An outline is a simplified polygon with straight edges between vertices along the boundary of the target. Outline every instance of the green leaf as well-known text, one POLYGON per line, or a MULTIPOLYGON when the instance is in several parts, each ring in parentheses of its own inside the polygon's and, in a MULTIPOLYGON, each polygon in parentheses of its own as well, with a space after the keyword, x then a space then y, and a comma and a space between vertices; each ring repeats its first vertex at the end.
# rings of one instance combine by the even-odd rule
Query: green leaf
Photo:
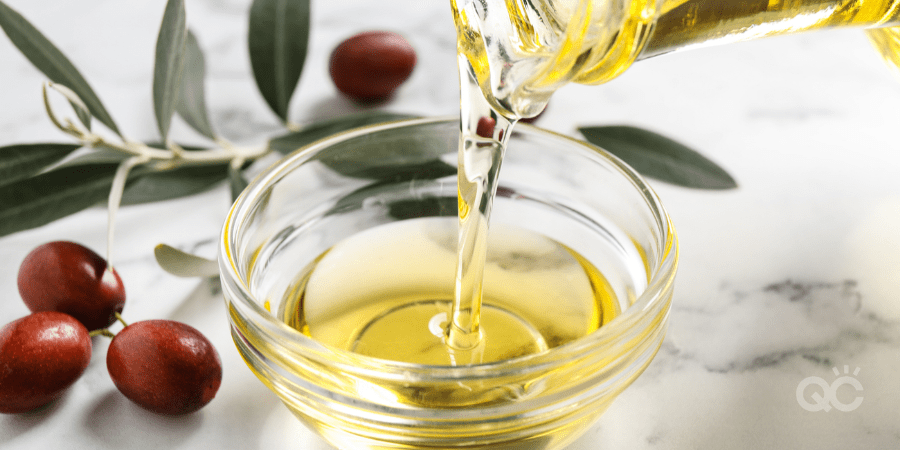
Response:
POLYGON ((231 196, 233 201, 237 199, 243 191, 248 185, 247 180, 243 176, 240 170, 230 165, 228 166, 228 174, 231 196))
POLYGON ((106 199, 108 195, 117 166, 116 164, 94 164, 59 168, 0 188, 0 237, 16 232, 37 227, 82 210, 106 199))
POLYGON ((98 148, 93 151, 80 155, 67 161, 60 166, 63 167, 67 167, 79 165, 113 164, 117 164, 122 162, 129 158, 129 155, 121 152, 121 151, 104 148, 98 148))
POLYGON ((211 260, 182 251, 165 244, 158 244, 153 251, 158 264, 167 272, 178 277, 213 277, 219 275, 218 265, 216 261, 211 260))
POLYGON ((356 114, 311 124, 296 132, 290 133, 271 139, 269 143, 270 148, 283 154, 287 154, 313 142, 341 132, 368 125, 401 120, 417 117, 412 115, 379 111, 356 114))
POLYGON ((88 111, 80 109, 76 105, 72 104, 72 106, 75 111, 77 116, 87 130, 91 130, 91 123, 92 117, 88 111))
POLYGON ((165 141, 167 137, 179 90, 184 66, 184 57, 187 38, 186 14, 183 0, 169 0, 166 6, 157 41, 153 85, 154 108, 158 127, 161 137, 165 141))
MULTIPOLYGON (((196 194, 210 189, 227 178, 228 162, 205 165, 183 166, 175 169, 155 170, 145 166, 136 168, 132 172, 133 181, 126 187, 122 201, 123 205, 139 204, 172 199, 196 194)), ((129 157, 118 151, 100 149, 69 161, 64 165, 91 164, 101 162, 121 162, 129 157)), ((202 147, 180 145, 185 151, 197 151, 206 149, 202 147)), ((166 148, 163 144, 156 142, 147 142, 146 145, 155 148, 166 148)))
POLYGON ((76 93, 84 102, 93 116, 99 120, 116 133, 120 134, 116 125, 90 86, 70 61, 44 36, 20 14, 0 1, 0 26, 12 42, 29 61, 52 81, 68 87, 76 93))
MULTIPOLYGON (((108 197, 114 175, 122 156, 100 150, 86 154, 67 162, 56 169, 0 187, 0 236, 41 226, 105 201, 108 197)), ((161 172, 145 166, 132 169, 122 200, 122 205, 159 201, 191 195, 210 189, 227 178, 229 163, 182 167, 161 172)))
POLYGON ((178 113, 190 126, 203 135, 212 139, 217 138, 209 120, 205 98, 205 89, 204 85, 205 73, 205 62, 203 53, 193 33, 188 30, 184 58, 184 70, 180 86, 180 91, 175 108, 178 113))
POLYGON ((22 144, 0 147, 0 186, 10 184, 20 180, 28 178, 54 163, 59 161, 80 147, 80 145, 72 144, 40 143, 36 144, 22 144))
MULTIPOLYGON (((335 145, 319 155, 318 159, 329 168, 343 175, 352 177, 396 182, 417 179, 434 179, 456 174, 457 170, 455 164, 448 164, 439 159, 451 149, 455 149, 457 145, 456 135, 452 137, 452 142, 426 133, 417 133, 401 130, 391 135, 347 140, 335 145)), ((282 136, 270 141, 270 149, 285 152, 345 130, 356 128, 361 125, 388 121, 410 116, 385 113, 357 115, 312 125, 301 131, 282 136)))
POLYGON ((135 170, 140 177, 126 188, 123 197, 122 203, 128 205, 139 204, 172 199, 192 195, 209 190, 227 178, 229 163, 195 166, 187 166, 165 171, 147 173, 135 170))
MULTIPOLYGON (((209 150, 209 146, 191 146, 183 145, 179 143, 175 143, 179 146, 184 150, 189 151, 196 151, 209 150)), ((167 149, 166 143, 162 142, 151 141, 149 142, 144 142, 147 146, 158 149, 167 149)))
POLYGON ((578 129, 589 142, 606 150, 620 158, 643 175, 684 187, 716 190, 737 188, 736 182, 726 171, 697 152, 677 142, 648 130, 627 126, 601 126, 597 127, 582 127, 578 129))
POLYGON ((285 123, 288 119, 288 106, 301 75, 307 51, 310 21, 310 0, 254 0, 250 10, 248 43, 251 63, 256 83, 263 97, 270 107, 285 123))
MULTIPOLYGON (((101 146, 94 149, 93 151, 85 153, 62 164, 62 166, 69 166, 90 164, 111 163, 121 163, 128 159, 130 155, 111 148, 101 146)), ((165 145, 157 142, 146 142, 145 144, 152 148, 165 149, 165 145)), ((194 151, 205 150, 205 147, 185 146, 181 144, 181 148, 188 151, 194 151)), ((141 174, 147 174, 149 169, 145 166, 139 169, 141 174)), ((150 170, 151 174, 154 171, 150 170)))

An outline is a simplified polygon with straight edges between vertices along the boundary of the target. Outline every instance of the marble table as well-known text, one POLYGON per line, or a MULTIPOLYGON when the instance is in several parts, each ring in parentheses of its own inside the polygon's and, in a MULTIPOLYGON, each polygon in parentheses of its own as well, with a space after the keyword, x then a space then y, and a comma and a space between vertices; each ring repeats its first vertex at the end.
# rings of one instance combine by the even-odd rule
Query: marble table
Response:
MULTIPOLYGON (((581 125, 627 124, 652 129, 694 147, 732 173, 741 185, 735 191, 697 191, 654 182, 680 234, 681 259, 669 333, 659 354, 642 377, 619 398, 595 426, 569 449, 754 449, 769 448, 900 449, 900 145, 895 131, 900 123, 900 86, 858 30, 837 30, 694 50, 642 61, 617 80, 599 87, 569 86, 558 92, 537 125, 575 137, 581 125), (829 412, 823 410, 825 385, 835 393, 829 412)), ((161 242, 210 257, 231 198, 225 185, 192 197, 125 208, 120 212, 114 253, 128 291, 127 320, 165 318, 185 321, 205 333, 216 345, 224 363, 224 380, 216 399, 197 414, 177 418, 161 417, 136 407, 117 392, 105 370, 106 341, 97 340, 89 369, 61 400, 39 413, 0 416, 0 449, 23 449, 325 449, 329 446, 304 429, 248 370, 232 344, 217 281, 174 278, 155 265, 152 248, 161 242)), ((361 110, 339 95, 328 78, 327 59, 335 44, 360 30, 387 29, 402 32, 418 51, 419 61, 413 76, 382 109, 429 116, 457 113, 454 33, 447 1, 396 0, 384 1, 314 1, 311 49, 290 113, 295 122, 306 123, 361 110)), ((164 1, 6 0, 60 46, 88 79, 127 134, 139 139, 155 139, 151 94, 153 50, 164 1)), ((256 143, 280 131, 277 121, 258 95, 249 69, 246 41, 248 0, 192 0, 187 2, 188 20, 207 55, 208 99, 216 129, 233 142, 256 143)), ((45 118, 39 94, 43 78, 4 37, 0 39, 0 145, 67 140, 45 118)), ((49 240, 72 240, 105 252, 106 211, 98 206, 35 230, 0 237, 0 321, 5 323, 28 313, 15 288, 18 265, 31 248, 49 240)), ((182 122, 176 122, 172 133, 186 142, 199 139, 182 122)))

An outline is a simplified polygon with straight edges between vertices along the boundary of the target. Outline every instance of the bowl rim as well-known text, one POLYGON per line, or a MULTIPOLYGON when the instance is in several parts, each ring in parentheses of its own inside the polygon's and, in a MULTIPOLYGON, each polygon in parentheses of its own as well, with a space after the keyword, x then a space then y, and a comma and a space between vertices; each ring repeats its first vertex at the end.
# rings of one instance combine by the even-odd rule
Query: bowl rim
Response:
POLYGON ((255 300, 237 266, 231 247, 231 236, 239 229, 238 224, 254 208, 256 199, 285 174, 329 146, 367 134, 400 128, 458 122, 459 118, 454 115, 424 118, 404 119, 369 125, 338 133, 303 146, 274 163, 257 176, 234 202, 227 215, 220 234, 218 258, 220 277, 224 291, 232 293, 238 300, 225 295, 231 314, 238 313, 244 321, 249 320, 291 353, 353 373, 384 379, 402 377, 434 380, 468 378, 490 378, 538 370, 581 358, 587 358, 600 347, 609 347, 642 334, 641 321, 652 320, 662 321, 667 313, 678 262, 678 239, 670 219, 657 194, 635 170, 607 151, 590 143, 524 123, 517 124, 510 139, 517 133, 535 134, 564 141, 592 152, 614 166, 639 192, 656 221, 663 242, 659 242, 660 254, 659 262, 649 276, 646 289, 638 295, 636 300, 609 323, 590 334, 560 346, 540 352, 505 360, 466 366, 438 366, 386 360, 362 355, 322 344, 281 322, 255 300))

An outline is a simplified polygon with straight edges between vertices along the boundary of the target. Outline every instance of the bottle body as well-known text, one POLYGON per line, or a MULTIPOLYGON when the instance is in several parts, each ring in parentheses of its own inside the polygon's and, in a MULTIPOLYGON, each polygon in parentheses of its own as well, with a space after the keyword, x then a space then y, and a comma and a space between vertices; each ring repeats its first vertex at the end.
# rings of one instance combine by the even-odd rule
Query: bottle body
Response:
POLYGON ((896 66, 900 61, 900 32, 890 27, 900 27, 900 0, 621 0, 451 0, 459 38, 459 52, 469 60, 469 71, 493 106, 513 117, 527 117, 538 114, 554 91, 566 83, 601 84, 618 76, 637 60, 686 49, 820 29, 840 27, 869 28, 868 33, 885 59, 896 66))
POLYGON ((900 3, 896 0, 861 1, 813 0, 748 0, 744 1, 670 0, 664 3, 659 17, 656 21, 654 33, 641 53, 640 59, 683 49, 699 46, 743 41, 766 37, 812 30, 841 27, 880 28, 900 25, 900 3))

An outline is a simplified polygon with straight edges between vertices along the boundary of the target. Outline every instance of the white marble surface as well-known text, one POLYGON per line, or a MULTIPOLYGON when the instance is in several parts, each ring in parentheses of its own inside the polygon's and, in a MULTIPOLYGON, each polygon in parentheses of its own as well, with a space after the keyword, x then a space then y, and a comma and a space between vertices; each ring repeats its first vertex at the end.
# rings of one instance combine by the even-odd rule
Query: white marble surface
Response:
MULTIPOLYGON (((730 171, 741 185, 736 191, 702 192, 654 183, 678 229, 681 241, 681 260, 669 335, 651 367, 571 449, 750 449, 773 448, 900 449, 900 175, 900 144, 895 131, 900 123, 900 84, 880 61, 860 30, 840 30, 697 50, 641 62, 616 81, 600 87, 569 86, 557 93, 538 125, 574 136, 578 125, 630 124, 653 129, 695 147, 730 171), (841 403, 864 397, 858 409, 811 412, 800 407, 795 391, 804 378, 820 377, 830 384, 845 367, 858 370, 859 392, 847 384, 837 391, 841 403)), ((97 340, 90 368, 62 399, 39 413, 0 416, 0 449, 250 448, 323 450, 329 448, 296 422, 244 365, 231 342, 222 300, 215 283, 171 277, 156 266, 151 249, 160 241, 210 256, 230 200, 224 185, 211 192, 179 200, 126 208, 120 214, 115 253, 128 293, 126 320, 167 318, 185 321, 203 331, 217 346, 224 363, 224 381, 216 399, 197 414, 178 418, 160 417, 137 408, 117 392, 105 372, 106 341, 97 340)), ((338 95, 327 77, 327 55, 340 40, 366 28, 402 31, 418 51, 419 63, 412 77, 383 109, 427 115, 456 113, 453 30, 447 1, 314 1, 311 53, 290 112, 293 120, 303 123, 358 110, 338 95)), ((154 43, 164 1, 52 0, 5 0, 45 32, 74 61, 127 134, 139 139, 155 139, 150 90, 154 43)), ((245 40, 249 0, 188 0, 188 20, 206 53, 209 77, 207 91, 215 127, 229 139, 253 144, 278 131, 277 123, 256 92, 250 73, 245 40)), ((41 75, 0 36, 0 144, 67 140, 44 117, 40 97, 41 75)), ((41 228, 0 238, 0 321, 5 323, 28 313, 15 288, 18 265, 30 249, 47 241, 67 238, 105 252, 105 209, 94 208, 41 228)), ((199 140, 179 121, 173 134, 187 141, 199 140)))

